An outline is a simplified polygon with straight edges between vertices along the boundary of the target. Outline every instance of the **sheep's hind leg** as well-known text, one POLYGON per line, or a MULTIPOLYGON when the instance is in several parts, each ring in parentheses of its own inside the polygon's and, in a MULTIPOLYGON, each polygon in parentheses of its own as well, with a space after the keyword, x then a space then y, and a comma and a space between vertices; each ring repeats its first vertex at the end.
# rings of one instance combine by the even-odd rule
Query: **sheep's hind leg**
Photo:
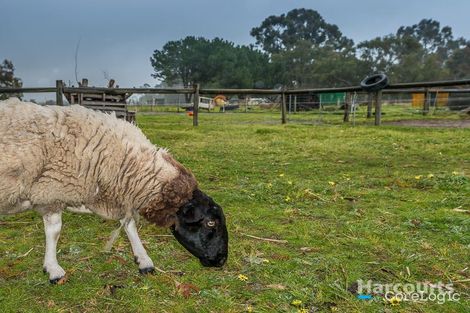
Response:
POLYGON ((61 280, 65 276, 65 272, 62 267, 58 264, 56 254, 57 243, 59 238, 62 224, 61 216, 61 212, 57 213, 48 213, 43 216, 43 220, 45 228, 46 248, 43 268, 44 272, 49 274, 49 279, 50 283, 55 284, 61 280))
POLYGON ((147 253, 138 235, 135 221, 132 217, 131 219, 126 218, 121 220, 121 222, 124 226, 127 235, 130 241, 134 256, 134 261, 138 264, 140 273, 143 274, 151 273, 155 271, 154 265, 147 253))

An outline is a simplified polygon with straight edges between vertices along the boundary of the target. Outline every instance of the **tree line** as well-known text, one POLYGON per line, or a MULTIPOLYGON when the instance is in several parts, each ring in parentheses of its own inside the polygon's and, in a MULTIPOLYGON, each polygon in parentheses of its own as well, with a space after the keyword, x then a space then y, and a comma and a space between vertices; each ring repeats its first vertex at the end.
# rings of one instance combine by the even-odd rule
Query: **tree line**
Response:
POLYGON ((155 50, 150 59, 154 72, 152 76, 171 86, 177 84, 188 86, 198 82, 205 87, 246 88, 273 88, 281 86, 294 87, 333 87, 356 85, 366 76, 372 73, 385 72, 393 82, 429 81, 443 79, 458 79, 470 77, 470 42, 463 38, 454 38, 451 27, 447 26, 442 27, 438 21, 425 18, 415 25, 399 27, 395 33, 357 43, 343 35, 338 26, 327 22, 317 11, 309 9, 294 9, 285 14, 269 16, 259 26, 252 28, 250 33, 257 42, 253 45, 239 45, 220 38, 210 39, 190 36, 180 40, 170 41, 159 50, 155 50))
MULTIPOLYGON (((392 82, 431 81, 445 79, 461 79, 470 77, 470 42, 464 38, 454 38, 451 27, 447 26, 442 27, 438 21, 425 18, 415 25, 399 27, 395 33, 357 43, 343 35, 337 25, 329 23, 315 10, 301 8, 292 10, 285 14, 269 16, 259 26, 252 28, 250 33, 255 40, 255 45, 241 45, 219 38, 211 39, 189 36, 181 40, 169 41, 159 50, 155 50, 150 59, 154 72, 152 76, 168 86, 191 86, 198 82, 206 88, 277 88, 281 86, 294 88, 335 87, 356 85, 366 76, 373 73, 382 72, 387 74, 392 82)), ((5 59, 0 65, 0 87, 22 87, 21 79, 15 77, 13 63, 5 59)), ((0 94, 0 99, 6 98, 10 95, 0 94)))

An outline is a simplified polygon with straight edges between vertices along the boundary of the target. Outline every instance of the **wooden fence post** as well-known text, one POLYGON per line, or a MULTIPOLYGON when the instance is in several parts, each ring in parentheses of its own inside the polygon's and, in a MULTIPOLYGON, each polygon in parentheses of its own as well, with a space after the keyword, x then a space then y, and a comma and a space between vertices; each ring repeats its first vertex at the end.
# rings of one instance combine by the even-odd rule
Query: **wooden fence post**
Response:
POLYGON ((63 106, 63 91, 64 85, 62 80, 56 80, 56 105, 61 106, 63 106))
POLYGON ((194 84, 194 88, 193 105, 193 126, 198 126, 198 113, 199 109, 200 93, 199 95, 200 85, 198 84, 194 84))
POLYGON ((352 97, 351 93, 347 93, 345 99, 344 107, 344 111, 343 122, 349 122, 350 118, 350 114, 351 98, 352 97))
POLYGON ((369 92, 368 95, 367 113, 367 118, 371 118, 372 116, 372 110, 374 98, 373 93, 369 92))
POLYGON ((286 124, 286 100, 285 89, 283 88, 281 96, 281 122, 282 124, 286 124))
POLYGON ((375 124, 376 126, 380 126, 381 122, 381 116, 382 98, 382 91, 380 90, 375 92, 375 124))
POLYGON ((181 112, 180 111, 180 96, 182 95, 178 94, 178 98, 177 102, 178 100, 177 105, 177 113, 181 112))
POLYGON ((423 107, 423 115, 428 115, 429 112, 431 99, 429 90, 426 87, 425 92, 423 107))
POLYGON ((288 113, 291 114, 292 112, 292 94, 289 94, 288 109, 288 113))

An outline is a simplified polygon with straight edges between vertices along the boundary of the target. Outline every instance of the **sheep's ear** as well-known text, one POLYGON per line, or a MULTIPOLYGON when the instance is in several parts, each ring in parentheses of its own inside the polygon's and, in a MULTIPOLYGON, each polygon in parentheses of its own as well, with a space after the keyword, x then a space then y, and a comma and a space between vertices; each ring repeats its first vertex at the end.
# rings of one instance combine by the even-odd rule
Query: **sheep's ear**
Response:
POLYGON ((178 217, 180 221, 180 222, 187 223, 195 223, 203 219, 204 215, 200 207, 191 205, 191 201, 181 209, 181 214, 179 211, 178 217))

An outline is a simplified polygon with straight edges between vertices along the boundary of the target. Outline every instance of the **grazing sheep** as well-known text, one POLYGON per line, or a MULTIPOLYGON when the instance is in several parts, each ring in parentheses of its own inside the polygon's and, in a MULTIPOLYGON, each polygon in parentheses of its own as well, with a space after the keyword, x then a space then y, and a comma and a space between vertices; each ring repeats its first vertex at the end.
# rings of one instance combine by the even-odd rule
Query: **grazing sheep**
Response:
POLYGON ((228 238, 223 211, 212 199, 199 190, 195 177, 179 163, 164 149, 155 147, 136 126, 106 114, 97 112, 75 105, 67 107, 41 106, 14 99, 0 102, 0 214, 12 214, 33 209, 42 215, 45 227, 46 247, 43 270, 48 273, 51 283, 57 283, 66 273, 59 265, 56 258, 56 248, 61 228, 61 212, 65 209, 80 213, 94 213, 106 219, 119 220, 127 233, 140 273, 148 273, 155 269, 139 238, 134 217, 139 214, 151 222, 162 227, 170 227, 177 240, 206 266, 222 266, 227 259, 228 238))

